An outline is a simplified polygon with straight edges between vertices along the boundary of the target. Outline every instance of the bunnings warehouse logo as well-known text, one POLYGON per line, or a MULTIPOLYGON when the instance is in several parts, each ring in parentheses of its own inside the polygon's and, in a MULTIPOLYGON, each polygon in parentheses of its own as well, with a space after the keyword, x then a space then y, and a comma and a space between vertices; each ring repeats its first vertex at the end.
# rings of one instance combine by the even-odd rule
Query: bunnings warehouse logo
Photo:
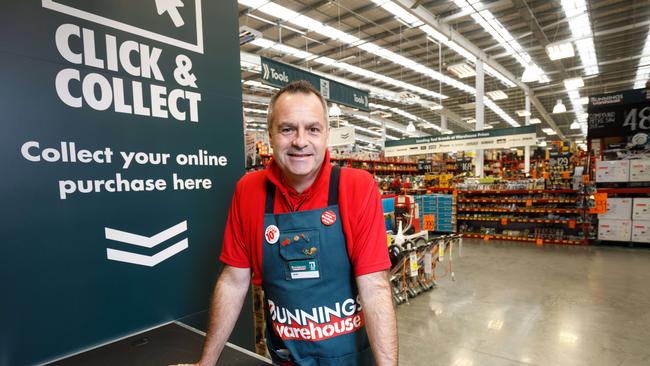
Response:
MULTIPOLYGON (((133 245, 146 248, 153 248, 161 244, 178 235, 187 231, 187 221, 183 221, 150 237, 105 227, 105 235, 106 239, 121 243, 133 245)), ((162 262, 188 248, 188 238, 183 239, 168 247, 152 255, 148 255, 110 248, 107 248, 107 259, 110 260, 152 267, 162 262)))
POLYGON ((287 83, 289 82, 289 78, 287 74, 283 71, 281 74, 277 72, 274 68, 270 68, 267 64, 262 64, 263 68, 263 79, 267 80, 271 79, 282 82, 287 83))

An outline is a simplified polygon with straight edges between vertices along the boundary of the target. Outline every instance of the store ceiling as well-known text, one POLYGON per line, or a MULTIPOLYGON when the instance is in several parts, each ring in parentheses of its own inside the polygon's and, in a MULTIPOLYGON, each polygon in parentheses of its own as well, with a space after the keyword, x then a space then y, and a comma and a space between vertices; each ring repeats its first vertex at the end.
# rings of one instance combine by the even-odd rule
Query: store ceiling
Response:
MULTIPOLYGON (((263 56, 374 88, 370 118, 379 121, 383 118, 405 128, 409 121, 403 113, 378 109, 382 106, 396 108, 417 118, 418 134, 437 135, 441 122, 440 113, 447 115, 448 127, 453 132, 472 130, 474 126, 464 121, 475 117, 473 105, 475 98, 471 91, 475 86, 475 77, 460 79, 448 70, 449 66, 464 63, 474 68, 474 63, 449 46, 449 32, 444 42, 422 29, 429 25, 437 30, 450 28, 463 38, 452 35, 452 40, 461 45, 466 41, 481 49, 489 61, 502 66, 511 77, 508 87, 491 73, 485 75, 485 92, 503 90, 509 98, 494 101, 495 108, 485 108, 485 123, 497 128, 510 127, 514 122, 524 125, 524 117, 519 117, 515 111, 524 110, 524 91, 514 83, 522 84, 520 79, 529 59, 543 71, 549 81, 526 83, 532 95, 531 118, 541 119, 539 136, 545 136, 540 128, 557 127, 559 133, 571 139, 583 139, 580 130, 570 129, 571 123, 583 114, 578 110, 587 106, 576 102, 578 97, 634 88, 639 66, 649 65, 650 47, 645 48, 645 60, 641 59, 650 27, 650 0, 596 0, 592 1, 552 0, 454 0, 400 0, 386 1, 352 0, 330 1, 304 0, 279 0, 270 2, 280 6, 271 7, 263 0, 239 0, 239 24, 260 31, 267 43, 254 42, 241 46, 241 52, 263 56), (551 61, 546 51, 546 45, 569 40, 576 51, 573 57, 551 61), (314 55, 310 57, 292 55, 267 46, 277 42, 314 55), (570 96, 563 80, 582 76, 584 85, 570 96), (441 100, 406 89, 400 82, 447 96, 441 100), (352 65, 375 73, 374 77, 362 76, 340 65, 352 65), (419 96, 419 101, 398 101, 394 97, 405 91, 419 96), (551 114, 557 99, 562 99, 568 113, 551 114), (588 46, 590 37, 594 45, 595 61, 588 61, 588 46), (586 10, 578 9, 568 13, 575 4, 585 3, 586 10), (377 46, 391 52, 367 52, 377 46), (377 79, 376 75, 392 78, 390 83, 377 79), (432 110, 430 106, 442 103, 443 110, 432 110), (467 87, 452 86, 454 80, 464 83, 467 87), (436 72, 442 73, 444 81, 436 80, 436 72), (327 30, 317 30, 321 25, 332 27, 327 30), (392 102, 379 95, 392 95, 392 102), (336 38, 336 29, 345 33, 336 38), (329 58, 326 63, 315 56, 329 58), (506 115, 495 113, 500 108, 506 115), (284 13, 284 8, 296 13, 284 13)), ((243 88, 247 119, 263 121, 264 116, 253 111, 266 109, 263 104, 274 91, 258 85, 261 76, 258 71, 242 70, 243 88)), ((376 125, 354 116, 359 113, 345 109, 341 120, 361 127, 356 133, 366 140, 377 139, 376 125)), ((409 137, 395 128, 386 131, 393 138, 409 137)))

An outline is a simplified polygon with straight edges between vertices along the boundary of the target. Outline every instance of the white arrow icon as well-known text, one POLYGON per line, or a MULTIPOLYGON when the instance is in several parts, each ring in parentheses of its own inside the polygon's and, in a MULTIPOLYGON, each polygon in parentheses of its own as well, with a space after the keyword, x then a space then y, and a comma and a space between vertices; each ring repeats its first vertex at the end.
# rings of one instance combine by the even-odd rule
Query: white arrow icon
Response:
POLYGON ((263 68, 263 79, 268 79, 269 77, 269 69, 267 65, 268 64, 262 64, 263 68))
POLYGON ((167 12, 175 26, 179 27, 185 24, 177 8, 180 7, 184 7, 183 1, 179 0, 155 0, 158 15, 162 15, 165 12, 167 12))
MULTIPOLYGON (((143 236, 123 231, 105 227, 105 235, 106 239, 147 248, 152 248, 182 233, 187 231, 187 221, 184 221, 150 237, 143 236)), ((124 251, 111 248, 107 248, 107 259, 117 261, 135 264, 152 267, 180 252, 188 248, 188 239, 185 238, 171 246, 151 256, 124 251)))

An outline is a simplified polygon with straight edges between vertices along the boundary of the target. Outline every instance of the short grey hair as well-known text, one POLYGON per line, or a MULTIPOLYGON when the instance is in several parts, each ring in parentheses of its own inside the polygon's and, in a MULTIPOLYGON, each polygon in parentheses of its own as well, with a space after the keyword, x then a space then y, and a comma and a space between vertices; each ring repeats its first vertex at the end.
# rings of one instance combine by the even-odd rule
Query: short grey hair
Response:
POLYGON ((285 93, 292 94, 315 94, 319 99, 323 108, 323 111, 325 119, 326 128, 329 128, 329 115, 327 102, 318 90, 313 87, 312 84, 305 80, 297 80, 288 84, 279 90, 271 99, 268 107, 267 116, 267 129, 270 130, 273 121, 274 113, 274 107, 279 97, 285 93))

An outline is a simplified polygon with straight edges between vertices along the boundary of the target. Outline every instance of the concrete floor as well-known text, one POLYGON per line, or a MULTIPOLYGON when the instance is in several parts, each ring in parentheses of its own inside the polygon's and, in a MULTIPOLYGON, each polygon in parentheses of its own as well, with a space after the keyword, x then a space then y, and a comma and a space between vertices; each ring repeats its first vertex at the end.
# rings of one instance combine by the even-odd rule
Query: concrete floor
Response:
POLYGON ((410 304, 399 305, 397 312, 400 344, 400 364, 409 366, 428 365, 458 366, 525 365, 615 366, 650 365, 650 250, 606 247, 569 247, 547 245, 539 248, 529 243, 519 243, 465 239, 461 259, 454 253, 455 283, 447 277, 439 280, 438 288, 410 300, 410 304))

